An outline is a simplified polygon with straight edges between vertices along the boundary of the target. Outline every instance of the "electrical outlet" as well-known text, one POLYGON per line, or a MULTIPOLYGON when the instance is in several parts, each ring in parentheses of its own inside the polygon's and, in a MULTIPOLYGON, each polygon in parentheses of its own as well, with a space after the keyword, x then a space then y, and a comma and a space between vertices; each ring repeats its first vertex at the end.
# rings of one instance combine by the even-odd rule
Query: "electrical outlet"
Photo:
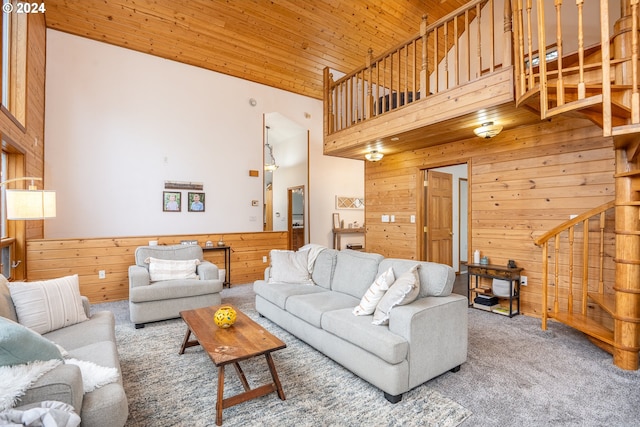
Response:
POLYGON ((527 286, 528 284, 528 280, 527 276, 521 276, 520 278, 520 282, 521 286, 527 286))
POLYGON ((98 274, 99 278, 100 279, 104 279, 106 278, 106 274, 105 270, 99 270, 98 274))
POLYGON ((390 218, 390 222, 393 223, 395 222, 395 215, 391 215, 390 218))
POLYGON ((263 256, 262 258, 262 262, 265 263, 267 263, 267 256, 263 256))

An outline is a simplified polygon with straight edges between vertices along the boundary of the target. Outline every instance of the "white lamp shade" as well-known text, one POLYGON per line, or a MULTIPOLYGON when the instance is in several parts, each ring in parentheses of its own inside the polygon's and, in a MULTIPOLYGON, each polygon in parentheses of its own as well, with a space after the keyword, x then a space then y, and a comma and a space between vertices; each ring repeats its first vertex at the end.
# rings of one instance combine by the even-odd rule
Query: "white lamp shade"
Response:
POLYGON ((52 218, 56 216, 56 200, 55 191, 35 190, 21 190, 6 190, 7 219, 12 220, 24 220, 52 218))

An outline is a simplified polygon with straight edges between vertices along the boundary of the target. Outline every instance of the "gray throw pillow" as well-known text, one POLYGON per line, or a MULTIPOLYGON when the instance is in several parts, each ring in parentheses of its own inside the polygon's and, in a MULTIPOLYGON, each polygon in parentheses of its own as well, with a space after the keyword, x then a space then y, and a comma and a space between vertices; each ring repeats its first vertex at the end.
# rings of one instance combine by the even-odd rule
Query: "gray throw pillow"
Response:
POLYGON ((63 360, 62 356, 58 348, 54 343, 28 328, 3 317, 0 317, 0 366, 10 366, 29 363, 37 360, 44 361, 55 359, 63 360))

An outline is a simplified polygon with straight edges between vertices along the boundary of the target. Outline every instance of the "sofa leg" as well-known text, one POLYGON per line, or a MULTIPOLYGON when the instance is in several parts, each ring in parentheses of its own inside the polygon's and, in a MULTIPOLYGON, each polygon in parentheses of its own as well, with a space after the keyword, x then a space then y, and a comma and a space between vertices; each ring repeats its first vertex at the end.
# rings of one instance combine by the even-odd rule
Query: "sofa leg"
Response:
POLYGON ((456 373, 460 371, 461 367, 461 365, 459 365, 455 367, 450 370, 450 372, 456 373))
POLYGON ((145 324, 144 326, 144 323, 140 323, 142 324, 135 324, 135 329, 139 329, 144 328, 145 324))
POLYGON ((402 394, 396 395, 391 395, 385 392, 384 391, 384 396, 386 400, 387 400, 391 403, 395 404, 401 401, 402 399, 402 394))

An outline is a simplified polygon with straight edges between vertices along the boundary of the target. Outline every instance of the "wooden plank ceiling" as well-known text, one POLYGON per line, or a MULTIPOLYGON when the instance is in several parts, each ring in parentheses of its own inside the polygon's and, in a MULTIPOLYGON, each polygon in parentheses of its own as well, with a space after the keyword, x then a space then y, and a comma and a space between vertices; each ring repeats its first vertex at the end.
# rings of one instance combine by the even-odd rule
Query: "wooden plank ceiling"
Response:
POLYGON ((418 33, 422 15, 427 14, 430 23, 463 5, 464 0, 181 0, 46 0, 46 27, 219 72, 318 99, 322 99, 322 71, 326 66, 345 74, 363 65, 369 47, 376 56, 418 33))

